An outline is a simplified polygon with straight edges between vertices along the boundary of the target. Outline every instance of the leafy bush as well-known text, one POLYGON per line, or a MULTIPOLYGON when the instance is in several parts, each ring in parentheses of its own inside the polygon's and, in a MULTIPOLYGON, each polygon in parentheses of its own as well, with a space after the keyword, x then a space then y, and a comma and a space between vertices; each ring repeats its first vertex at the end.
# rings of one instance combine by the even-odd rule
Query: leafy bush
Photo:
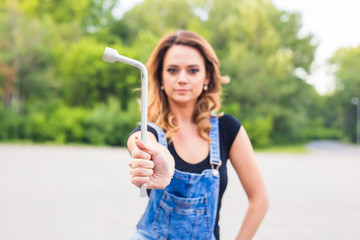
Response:
POLYGON ((106 103, 98 104, 94 108, 90 109, 79 107, 72 107, 62 104, 57 104, 44 108, 31 106, 33 109, 24 115, 20 115, 10 110, 0 108, 0 140, 17 140, 22 139, 31 140, 35 142, 54 142, 58 144, 73 143, 84 143, 100 145, 125 146, 128 134, 136 126, 140 116, 138 109, 139 108, 135 100, 130 102, 128 110, 121 110, 121 103, 114 98, 110 98, 106 103))
POLYGON ((19 139, 21 136, 21 131, 19 128, 22 122, 22 120, 15 111, 4 109, 1 105, 0 108, 0 138, 1 140, 14 139, 19 139))
POLYGON ((272 130, 273 122, 271 116, 266 116, 268 117, 258 117, 253 120, 249 121, 250 120, 245 120, 243 123, 246 130, 251 140, 254 147, 259 147, 259 148, 268 146, 272 144, 273 144, 273 142, 270 137, 270 134, 272 130))
POLYGON ((260 148, 268 146, 275 143, 270 137, 270 135, 273 130, 273 118, 270 116, 246 116, 248 117, 243 116, 240 104, 234 103, 224 104, 222 110, 225 113, 231 114, 237 118, 243 125, 246 130, 249 137, 254 147, 260 148))
POLYGON ((337 127, 326 127, 324 121, 325 120, 321 117, 317 117, 317 118, 312 119, 301 131, 302 138, 306 140, 327 139, 345 140, 345 137, 341 130, 336 128, 337 127))
POLYGON ((125 146, 127 137, 131 130, 135 127, 137 122, 139 119, 139 115, 138 106, 136 101, 131 102, 129 106, 128 110, 121 110, 120 103, 114 98, 110 98, 106 104, 99 104, 91 110, 84 120, 84 141, 89 143, 96 144, 103 144, 115 146, 116 145, 125 146))

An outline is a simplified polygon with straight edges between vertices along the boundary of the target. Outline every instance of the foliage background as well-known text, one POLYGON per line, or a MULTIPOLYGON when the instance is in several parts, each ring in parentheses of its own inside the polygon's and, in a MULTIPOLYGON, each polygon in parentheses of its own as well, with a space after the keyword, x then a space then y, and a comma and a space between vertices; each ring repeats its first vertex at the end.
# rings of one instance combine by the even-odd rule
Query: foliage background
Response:
POLYGON ((222 111, 235 115, 244 125, 255 147, 304 142, 314 139, 339 139, 345 141, 355 141, 355 107, 350 100, 354 97, 360 97, 360 47, 341 49, 329 60, 336 68, 337 87, 334 92, 320 96, 303 76, 309 75, 316 48, 313 35, 300 35, 301 14, 277 10, 271 0, 146 0, 119 18, 113 10, 120 2, 116 0, 81 0, 77 1, 33 0, 0 0, 0 141, 21 141, 67 143, 80 143, 101 145, 124 146, 128 133, 138 124, 140 116, 137 102, 140 77, 139 71, 124 64, 111 64, 101 61, 105 46, 112 47, 127 56, 145 62, 163 34, 180 29, 192 30, 202 35, 211 43, 220 58, 222 74, 230 76, 231 82, 224 86, 222 111))

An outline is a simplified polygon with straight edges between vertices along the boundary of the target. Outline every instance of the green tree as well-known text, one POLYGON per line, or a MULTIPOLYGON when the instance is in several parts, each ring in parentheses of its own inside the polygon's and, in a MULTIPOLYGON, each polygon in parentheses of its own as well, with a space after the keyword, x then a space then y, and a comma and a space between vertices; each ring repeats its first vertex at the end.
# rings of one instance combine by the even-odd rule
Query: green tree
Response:
POLYGON ((137 5, 130 11, 126 13, 124 17, 110 26, 112 33, 120 37, 126 45, 134 45, 134 43, 140 34, 145 31, 159 38, 164 34, 179 29, 191 29, 199 25, 201 21, 195 10, 200 4, 203 1, 177 0, 166 1, 158 0, 146 0, 141 4, 137 5))
POLYGON ((68 0, 64 0, 60 2, 55 0, 34 0, 30 1, 26 0, 16 0, 20 2, 21 9, 23 9, 28 16, 36 18, 41 18, 45 16, 50 16, 55 22, 60 23, 69 23, 78 22, 82 26, 85 31, 90 32, 94 32, 105 26, 113 19, 112 12, 118 1, 116 0, 80 0, 76 1, 68 0))
POLYGON ((54 80, 53 70, 51 67, 53 60, 50 49, 53 40, 50 29, 55 26, 48 19, 40 20, 27 17, 19 8, 16 0, 0 7, 0 43, 0 81, 1 79, 3 105, 7 108, 11 106, 15 107, 21 112, 23 111, 24 103, 29 100, 49 98, 57 84, 54 80))
POLYGON ((213 29, 211 41, 219 54, 223 72, 230 75, 231 81, 225 90, 225 107, 238 104, 238 112, 231 112, 240 119, 244 119, 250 122, 261 122, 261 119, 271 119, 271 126, 265 134, 269 138, 276 141, 298 141, 301 135, 301 129, 304 128, 307 116, 306 107, 312 104, 308 100, 316 91, 295 73, 299 71, 309 73, 310 65, 313 60, 315 48, 311 43, 312 35, 299 37, 299 31, 301 26, 300 17, 297 13, 287 13, 276 9, 271 1, 265 0, 226 0, 224 1, 214 1, 214 5, 209 13, 209 20, 206 24, 207 28, 213 29))
POLYGON ((332 103, 335 103, 331 107, 336 109, 337 117, 337 123, 344 133, 348 140, 355 142, 356 136, 356 121, 355 123, 356 115, 356 106, 351 103, 351 99, 354 97, 360 98, 360 44, 358 47, 350 48, 343 48, 338 50, 330 60, 330 62, 336 66, 337 70, 335 71, 336 83, 336 89, 334 93, 332 103))
MULTIPOLYGON (((126 109, 129 99, 135 96, 132 90, 136 87, 140 86, 140 73, 137 69, 125 64, 116 63, 112 64, 102 61, 103 54, 106 45, 99 43, 91 37, 83 37, 81 41, 71 44, 59 59, 58 66, 59 74, 64 82, 63 89, 64 98, 69 105, 84 106, 92 106, 99 102, 104 102, 110 97, 115 97, 119 99, 122 104, 122 109, 126 109)), ((121 52, 131 53, 127 50, 119 44, 112 47, 121 52)))

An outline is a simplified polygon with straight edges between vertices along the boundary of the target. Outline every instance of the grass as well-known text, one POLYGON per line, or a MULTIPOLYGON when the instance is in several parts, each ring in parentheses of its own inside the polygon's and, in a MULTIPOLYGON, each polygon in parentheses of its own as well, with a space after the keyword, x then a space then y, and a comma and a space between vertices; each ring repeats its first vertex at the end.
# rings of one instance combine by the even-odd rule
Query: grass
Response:
POLYGON ((0 143, 3 144, 27 144, 31 145, 29 144, 37 144, 31 140, 16 139, 12 139, 10 140, 1 140, 0 143))
POLYGON ((306 143, 299 143, 297 144, 293 144, 287 145, 289 144, 283 145, 276 145, 268 147, 262 148, 255 148, 255 152, 264 153, 290 153, 295 154, 308 153, 311 151, 306 148, 306 143))
MULTIPOLYGON (((294 144, 275 145, 271 146, 262 148, 255 148, 255 152, 262 153, 287 153, 296 154, 307 153, 311 152, 306 148, 306 143, 296 143, 294 144)), ((76 146, 83 147, 81 146, 103 147, 107 147, 107 145, 86 144, 84 143, 58 143, 53 141, 41 142, 36 142, 29 140, 20 140, 16 139, 18 140, 12 140, 0 141, 0 143, 5 144, 15 144, 34 145, 65 146, 76 146)))
POLYGON ((97 144, 81 143, 77 142, 61 143, 54 141, 50 141, 38 142, 30 140, 16 139, 12 139, 14 140, 4 140, 0 141, 0 144, 19 145, 27 145, 42 146, 40 145, 47 146, 65 146, 84 147, 113 147, 108 145, 102 144, 97 144))

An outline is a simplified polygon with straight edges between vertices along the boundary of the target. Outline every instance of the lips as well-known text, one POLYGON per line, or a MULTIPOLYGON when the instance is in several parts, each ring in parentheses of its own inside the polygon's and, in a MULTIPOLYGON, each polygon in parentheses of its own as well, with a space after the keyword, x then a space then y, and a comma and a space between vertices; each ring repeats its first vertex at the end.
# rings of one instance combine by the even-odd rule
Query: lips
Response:
POLYGON ((189 90, 187 89, 176 89, 176 93, 177 92, 181 94, 187 93, 189 90))

